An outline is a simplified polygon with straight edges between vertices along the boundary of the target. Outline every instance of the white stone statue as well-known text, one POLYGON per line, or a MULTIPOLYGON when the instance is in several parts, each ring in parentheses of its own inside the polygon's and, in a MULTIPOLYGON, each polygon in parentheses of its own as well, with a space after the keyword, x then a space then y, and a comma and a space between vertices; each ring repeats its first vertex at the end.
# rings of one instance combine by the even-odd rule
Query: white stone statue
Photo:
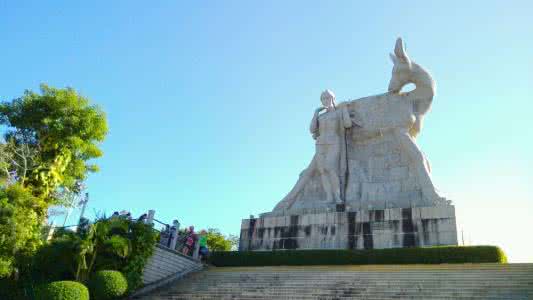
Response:
POLYGON ((274 208, 274 212, 302 209, 331 209, 341 202, 349 208, 358 208, 363 209, 436 205, 448 203, 438 193, 431 180, 429 163, 416 144, 415 139, 420 132, 424 115, 429 111, 435 91, 435 83, 428 72, 409 58, 405 51, 401 38, 396 41, 394 53, 390 55, 394 65, 387 93, 344 102, 336 105, 334 93, 328 90, 321 94, 322 107, 316 110, 311 123, 311 132, 316 140, 316 152, 308 168, 302 172, 296 184, 286 197, 274 208), (413 91, 402 93, 401 88, 409 83, 413 83, 417 86, 413 91))

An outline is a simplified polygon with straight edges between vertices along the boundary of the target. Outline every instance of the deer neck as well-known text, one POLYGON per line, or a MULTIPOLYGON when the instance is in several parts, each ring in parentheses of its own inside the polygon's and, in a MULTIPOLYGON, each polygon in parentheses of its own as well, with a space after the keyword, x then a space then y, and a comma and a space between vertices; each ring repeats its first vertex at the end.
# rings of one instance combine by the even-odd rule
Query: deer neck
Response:
POLYGON ((417 87, 412 91, 405 94, 414 100, 425 101, 431 102, 435 93, 435 83, 433 79, 429 73, 417 64, 413 63, 412 69, 413 71, 411 80, 413 84, 417 87))

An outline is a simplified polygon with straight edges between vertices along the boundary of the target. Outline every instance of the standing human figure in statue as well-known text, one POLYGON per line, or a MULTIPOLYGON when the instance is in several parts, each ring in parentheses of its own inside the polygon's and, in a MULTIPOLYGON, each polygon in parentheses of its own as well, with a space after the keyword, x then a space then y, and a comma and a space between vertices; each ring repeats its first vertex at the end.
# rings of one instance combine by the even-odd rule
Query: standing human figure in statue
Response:
POLYGON ((298 195, 302 192, 305 186, 313 176, 319 176, 321 184, 326 196, 326 201, 330 203, 342 203, 341 193, 343 178, 346 172, 346 150, 345 129, 352 128, 352 121, 345 105, 336 106, 334 92, 327 90, 322 93, 320 98, 322 106, 316 109, 310 125, 310 131, 313 137, 316 141, 316 148, 314 157, 308 168, 302 172, 298 181, 291 191, 278 205, 275 209, 289 209, 296 200, 298 195))

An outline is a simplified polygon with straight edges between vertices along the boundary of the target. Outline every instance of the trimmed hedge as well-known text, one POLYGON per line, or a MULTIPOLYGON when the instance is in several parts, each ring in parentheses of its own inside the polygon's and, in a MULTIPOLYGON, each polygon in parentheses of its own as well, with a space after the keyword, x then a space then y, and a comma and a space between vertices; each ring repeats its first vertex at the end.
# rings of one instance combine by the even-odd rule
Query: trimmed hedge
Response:
POLYGON ((36 299, 39 300, 89 300, 89 292, 87 288, 82 284, 78 282, 72 281, 57 281, 51 283, 40 286, 36 291, 36 299))
POLYGON ((124 275, 120 271, 103 270, 95 273, 91 278, 88 285, 90 290, 91 295, 91 299, 98 300, 106 300, 119 298, 124 296, 128 289, 128 283, 124 275))
POLYGON ((213 252, 209 258, 209 262, 216 266, 268 266, 291 265, 295 266, 302 265, 354 265, 377 264, 431 264, 454 263, 506 263, 507 259, 502 250, 495 246, 442 246, 437 247, 411 248, 376 249, 368 250, 295 250, 228 252, 213 252))

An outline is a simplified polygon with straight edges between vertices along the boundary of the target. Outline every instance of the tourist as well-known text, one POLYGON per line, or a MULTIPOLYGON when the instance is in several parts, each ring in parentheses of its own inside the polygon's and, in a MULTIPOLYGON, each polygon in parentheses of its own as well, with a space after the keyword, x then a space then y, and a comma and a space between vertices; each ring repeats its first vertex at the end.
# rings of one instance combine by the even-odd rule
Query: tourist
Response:
POLYGON ((188 230, 186 232, 185 245, 184 245, 182 253, 185 255, 187 255, 192 256, 194 248, 195 242, 197 239, 197 237, 195 233, 194 232, 194 226, 190 226, 188 230))
POLYGON ((208 252, 207 241, 207 233, 205 230, 201 230, 198 241, 199 245, 199 250, 200 260, 204 260, 207 258, 209 251, 208 252))

